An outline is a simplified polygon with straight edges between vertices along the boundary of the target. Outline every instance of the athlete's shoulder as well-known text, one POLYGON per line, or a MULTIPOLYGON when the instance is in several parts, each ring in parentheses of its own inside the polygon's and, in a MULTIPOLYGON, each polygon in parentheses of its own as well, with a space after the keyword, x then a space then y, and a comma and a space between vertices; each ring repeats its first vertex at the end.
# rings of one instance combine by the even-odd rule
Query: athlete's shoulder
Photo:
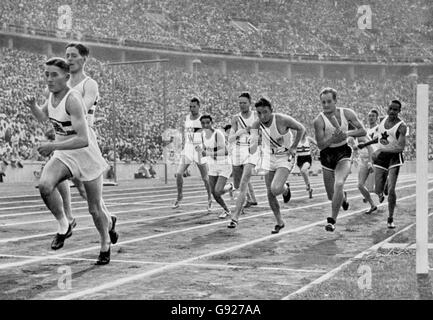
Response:
POLYGON ((353 117, 353 116, 357 117, 357 114, 353 109, 349 108, 340 107, 339 109, 341 110, 346 118, 349 117, 353 117))
POLYGON ((77 99, 81 100, 82 97, 78 90, 72 89, 70 89, 68 93, 68 95, 67 100, 71 99, 74 100, 72 99, 77 99))
POLYGON ((98 83, 93 78, 89 77, 87 77, 84 81, 84 88, 87 89, 98 89, 98 83))
POLYGON ((68 93, 68 95, 65 101, 65 108, 66 108, 68 112, 68 114, 72 107, 72 109, 78 108, 82 108, 83 106, 83 100, 81 95, 77 90, 71 89, 70 90, 68 93))
POLYGON ((324 124, 323 115, 322 117, 322 112, 320 112, 313 120, 313 124, 324 124))

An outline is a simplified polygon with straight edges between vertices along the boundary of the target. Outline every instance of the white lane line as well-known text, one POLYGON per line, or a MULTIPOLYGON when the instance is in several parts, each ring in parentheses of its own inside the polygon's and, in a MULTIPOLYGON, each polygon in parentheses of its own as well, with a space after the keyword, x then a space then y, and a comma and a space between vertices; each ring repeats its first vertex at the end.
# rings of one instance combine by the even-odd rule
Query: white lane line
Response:
MULTIPOLYGON (((205 229, 216 226, 222 225, 222 224, 226 225, 228 221, 222 221, 181 229, 172 231, 128 240, 123 241, 113 245, 113 247, 133 243, 135 243, 151 239, 187 232, 194 230, 205 229)), ((0 270, 15 267, 23 266, 28 264, 40 262, 48 259, 49 255, 47 255, 45 259, 39 258, 31 259, 24 261, 5 264, 0 264, 0 270)), ((67 252, 60 254, 54 254, 50 256, 62 257, 70 255, 77 254, 90 251, 99 249, 99 246, 94 246, 67 252)), ((281 210, 282 213, 285 212, 321 206, 325 205, 329 205, 329 201, 318 203, 309 205, 281 210)), ((271 215, 272 211, 269 211, 262 213, 245 217, 239 220, 248 220, 267 215, 271 215)), ((415 186, 415 183, 410 185, 404 186, 395 189, 398 190, 403 189, 415 186)), ((303 230, 301 226, 301 229, 295 229, 289 230, 281 234, 289 233, 293 230, 303 230)), ((318 221, 310 226, 321 224, 324 222, 322 221, 318 221)), ((363 197, 359 195, 354 197, 350 198, 351 200, 363 197)), ((350 213, 341 216, 344 217, 355 213, 350 213)), ((365 211, 365 209, 354 212, 356 213, 365 211)), ((377 207, 385 205, 383 203, 377 207)))
MULTIPOLYGON (((151 217, 133 220, 122 221, 117 223, 119 225, 123 225, 140 223, 144 223, 157 220, 177 217, 190 215, 196 213, 201 213, 205 210, 196 210, 194 211, 189 211, 170 215, 151 217)), ((5 239, 0 239, 0 244, 38 238, 52 236, 53 232, 45 233, 20 237, 7 238, 5 239)), ((78 231, 87 230, 92 230, 94 229, 93 226, 78 228, 74 229, 74 232, 78 231)), ((307 195, 303 197, 294 198, 291 200, 298 200, 307 199, 307 195)), ((323 193, 322 194, 318 194, 315 196, 323 196, 327 193, 323 193)), ((113 214, 117 214, 121 212, 113 212, 113 214)), ((353 190, 355 189, 347 189, 347 191, 353 190)), ((348 199, 353 199, 352 197, 348 199)))
MULTIPOLYGON (((171 196, 177 196, 177 192, 169 193, 165 193, 161 194, 161 191, 154 191, 158 194, 148 194, 152 192, 146 191, 139 191, 141 192, 122 193, 124 194, 103 195, 104 200, 125 200, 139 198, 157 198, 171 196), (136 196, 140 194, 145 194, 141 196, 136 196), (121 196, 117 199, 116 196, 121 196), (123 197, 128 196, 130 197, 123 197)), ((21 201, 21 200, 9 202, 0 202, 0 205, 13 204, 19 204, 31 202, 31 203, 36 202, 43 205, 42 200, 40 199, 36 199, 34 200, 27 200, 21 201)), ((27 205, 29 206, 6 207, 0 208, 0 211, 4 211, 16 209, 34 208, 34 205, 27 205)), ((198 191, 203 191, 203 187, 189 190, 183 192, 184 195, 189 194, 197 194, 198 191)), ((79 204, 88 203, 80 197, 76 197, 78 201, 73 201, 73 204, 79 204)), ((162 199, 160 200, 154 200, 143 201, 143 203, 149 203, 161 201, 165 201, 162 199)), ((303 187, 306 185, 303 183, 299 183, 297 184, 293 184, 294 187, 303 187)), ((315 183, 315 185, 311 182, 312 187, 317 187, 323 184, 319 182, 315 183)), ((263 185, 259 185, 259 188, 266 186, 263 182, 263 185)), ((185 200, 190 197, 184 197, 185 200)), ((297 192, 301 192, 301 189, 297 192)), ((355 179, 350 179, 351 181, 355 179)))
MULTIPOLYGON (((47 210, 38 210, 40 211, 35 211, 19 213, 9 214, 8 213, 4 214, 0 214, 0 218, 6 217, 10 217, 28 215, 40 214, 47 213, 51 213, 47 210)), ((104 198, 104 200, 112 201, 116 200, 139 199, 147 196, 135 196, 131 197, 111 198, 104 198)), ((4 208, 0 208, 0 211, 5 211, 14 209, 35 208, 34 204, 33 206, 24 206, 4 208)), ((256 191, 264 190, 266 188, 264 184, 263 185, 255 186, 256 191)), ((87 204, 87 202, 83 201, 76 201, 71 204, 80 204, 84 203, 87 204)), ((87 209, 87 206, 72 208, 74 210, 83 209, 87 209)), ((173 198, 169 198, 165 200, 157 200, 160 201, 167 201, 174 200, 174 196, 173 198)), ((40 202, 40 207, 45 209, 46 208, 44 204, 40 202)), ((192 197, 184 197, 184 199, 190 199, 199 196, 194 196, 192 197)), ((143 203, 152 203, 156 201, 143 201, 143 203)), ((318 184, 313 187, 320 187, 321 184, 318 184)), ((192 193, 197 194, 197 191, 193 191, 192 193)), ((167 197, 167 194, 160 196, 167 197)), ((352 178, 349 182, 353 182, 352 178)), ((204 189, 200 189, 199 191, 204 189)))
MULTIPOLYGON (((51 217, 50 219, 38 220, 34 220, 18 222, 8 223, 0 223, 0 227, 7 227, 24 225, 31 224, 44 223, 48 222, 55 223, 55 222, 51 217)), ((159 209, 171 208, 171 206, 162 206, 158 207, 150 207, 135 209, 127 210, 123 211, 111 212, 111 214, 127 213, 138 212, 142 212, 154 210, 159 209)), ((207 199, 206 201, 202 201, 182 204, 182 206, 195 204, 202 204, 207 203, 207 199)), ((74 215, 75 218, 92 218, 88 213, 84 215, 74 215)), ((262 194, 256 194, 256 198, 266 197, 266 193, 262 194)), ((346 192, 357 191, 357 188, 352 188, 350 189, 345 189, 346 192)), ((304 197, 292 198, 292 200, 298 200, 305 199, 308 197, 304 197)), ((315 197, 326 195, 326 193, 314 194, 315 197)), ((399 181, 399 183, 403 183, 413 181, 413 179, 405 181, 399 181)), ((355 185, 350 183, 345 185, 347 186, 345 187, 355 185)), ((12 218, 16 217, 17 214, 12 214, 12 218)), ((323 187, 319 188, 316 188, 316 190, 323 189, 325 188, 323 187)), ((194 197, 202 197, 202 195, 194 197)), ((87 207, 84 208, 87 209, 87 207)))
MULTIPOLYGON (((113 189, 109 187, 104 187, 104 193, 107 192, 111 192, 116 193, 120 191, 145 190, 143 191, 147 191, 146 190, 158 192, 159 191, 163 191, 167 189, 171 189, 176 190, 176 185, 174 180, 174 184, 169 185, 165 186, 148 186, 140 187, 140 186, 128 188, 120 189, 115 188, 113 189), (155 190, 157 189, 163 189, 161 190, 155 190)), ((25 194, 17 196, 10 196, 0 197, 0 201, 6 199, 20 199, 24 197, 40 197, 39 193, 34 193, 36 194, 25 194)), ((190 184, 189 183, 184 185, 184 190, 185 190, 191 187, 196 187, 203 186, 203 182, 200 180, 201 181, 194 182, 190 184)), ((258 182, 263 180, 256 178, 251 181, 254 182, 258 182)), ((319 180, 318 178, 312 179, 310 176, 310 180, 319 180)), ((74 193, 74 195, 78 195, 78 193, 74 193)))
MULTIPOLYGON (((305 292, 312 287, 320 284, 328 280, 335 275, 344 268, 348 266, 355 261, 360 259, 366 255, 370 253, 376 252, 379 248, 390 241, 395 237, 400 234, 408 230, 413 227, 416 223, 413 223, 380 242, 354 256, 343 263, 322 276, 316 279, 308 284, 304 286, 292 293, 282 298, 282 300, 289 300, 295 296, 305 292)), ((433 189, 429 189, 428 192, 430 193, 433 189)), ((429 216, 430 217, 433 213, 430 213, 429 216)), ((403 200, 403 198, 398 200, 399 201, 403 200)), ((414 197, 415 195, 411 196, 414 197)))
MULTIPOLYGON (((183 265, 186 266, 204 268, 233 269, 264 270, 273 271, 277 271, 309 273, 325 273, 327 270, 311 269, 303 269, 287 268, 269 267, 265 267, 233 265, 216 264, 196 263, 188 263, 183 265)), ((133 264, 152 265, 169 265, 174 264, 171 262, 144 261, 138 260, 131 260, 115 259, 111 259, 110 262, 117 263, 133 264)), ((80 261, 84 261, 95 262, 95 259, 84 258, 64 257, 58 258, 54 257, 49 260, 61 260, 80 261)), ((11 258, 25 259, 32 258, 41 258, 42 256, 15 255, 4 254, 0 254, 0 257, 11 258)))
MULTIPOLYGON (((40 211, 6 214, 0 214, 0 220, 3 218, 11 218, 23 216, 28 215, 40 214, 51 213, 47 210, 38 210, 40 211)), ((156 209, 171 208, 171 205, 167 206, 163 206, 151 208, 144 208, 140 210, 145 211, 156 209)), ((186 203, 182 203, 181 207, 182 206, 192 204, 196 204, 207 203, 207 201, 199 201, 201 202, 186 203)), ((256 192, 264 191, 266 188, 265 186, 255 187, 256 192)), ((87 205, 82 207, 78 207, 72 208, 74 212, 79 209, 88 209, 87 205)), ((184 199, 191 199, 201 197, 204 195, 202 194, 191 197, 184 197, 184 199)), ((319 186, 314 190, 320 190, 325 188, 319 186)), ((167 198, 167 199, 162 200, 167 202, 171 200, 171 198, 167 198)), ((107 205, 110 206, 119 206, 118 202, 117 204, 113 205, 107 205)), ((294 189, 293 193, 298 193, 298 191, 294 189)), ((353 183, 348 183, 347 186, 353 185, 353 183)), ((46 222, 49 220, 41 220, 40 221, 46 222)), ((134 197, 135 200, 141 197, 134 197)), ((304 189, 304 191, 300 190, 299 192, 306 192, 304 189)), ((76 216, 79 217, 88 217, 86 216, 76 216)), ((5 225, 0 223, 0 226, 5 225)), ((411 179, 407 181, 412 181, 412 179, 411 179)), ((108 199, 111 201, 114 199, 108 199)), ((42 203, 41 206, 45 206, 42 203)), ((259 196, 264 195, 260 194, 259 196)), ((132 203, 128 203, 129 205, 132 203)), ((197 194, 197 192, 194 193, 197 194)))
MULTIPOLYGON (((186 263, 191 263, 195 261, 214 256, 228 253, 234 251, 265 241, 269 240, 289 234, 305 230, 324 223, 320 221, 292 229, 280 233, 259 238, 234 246, 187 259, 165 266, 148 271, 115 280, 116 281, 107 282, 101 285, 56 298, 55 300, 68 300, 80 298, 92 294, 113 288, 157 274, 166 271, 176 268, 186 263)), ((342 215, 339 219, 345 218, 364 211, 364 209, 342 215)), ((400 201, 415 197, 417 195, 415 194, 404 197, 398 200, 400 201)), ((379 204, 378 206, 385 206, 385 204, 379 204)), ((433 188, 429 190, 429 192, 433 191, 433 188)))
MULTIPOLYGON (((195 210, 193 211, 188 211, 180 213, 167 215, 163 216, 150 217, 133 220, 129 220, 125 221, 120 220, 116 225, 123 225, 148 222, 158 220, 177 217, 181 216, 185 216, 197 213, 202 213, 206 210, 195 210)), ((53 232, 47 233, 32 235, 21 237, 8 238, 4 239, 0 239, 0 244, 19 241, 43 237, 48 236, 52 236, 53 232)), ((130 210, 115 212, 110 212, 113 214, 126 213, 138 211, 146 211, 143 209, 134 210, 130 210)), ((75 228, 74 232, 78 231, 87 230, 93 230, 94 226, 75 228)), ((304 196, 302 197, 292 198, 291 201, 299 200, 308 199, 308 196, 304 196)), ((22 224, 32 224, 36 223, 41 220, 27 222, 19 223, 22 224)), ((315 194, 316 197, 325 196, 327 193, 315 194)), ((85 216, 74 216, 77 218, 91 218, 87 215, 85 216)), ((257 194, 256 197, 265 197, 267 194, 257 194)), ((44 222, 50 222, 55 223, 52 219, 41 221, 44 222)), ((347 191, 352 191, 356 189, 347 189, 347 191)), ((207 201, 203 201, 199 203, 207 203, 207 201)), ((188 203, 189 205, 195 203, 188 203)), ((155 207, 151 209, 156 209, 155 207)), ((0 223, 0 227, 2 226, 0 223)))

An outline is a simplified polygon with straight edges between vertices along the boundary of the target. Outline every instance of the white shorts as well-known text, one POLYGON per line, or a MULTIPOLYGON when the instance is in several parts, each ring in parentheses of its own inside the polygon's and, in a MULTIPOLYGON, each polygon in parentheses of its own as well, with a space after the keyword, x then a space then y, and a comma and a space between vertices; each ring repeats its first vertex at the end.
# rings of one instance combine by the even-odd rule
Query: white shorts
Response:
POLYGON ((108 165, 101 153, 96 141, 96 137, 93 130, 89 130, 89 146, 84 148, 69 150, 55 150, 52 157, 48 162, 49 163, 56 159, 60 161, 68 168, 72 175, 72 177, 84 182, 92 181, 99 177, 108 167, 108 165))
POLYGON ((223 164, 215 164, 208 163, 208 175, 211 176, 220 176, 228 178, 226 179, 230 178, 231 172, 232 174, 232 167, 229 163, 223 164))
POLYGON ((290 172, 292 171, 295 164, 295 159, 289 155, 288 154, 276 155, 267 153, 263 153, 261 161, 262 161, 261 165, 261 169, 268 171, 275 171, 279 168, 287 168, 290 172))
POLYGON ((205 163, 204 158, 194 148, 194 146, 185 146, 181 153, 180 161, 180 165, 196 163, 196 164, 200 165, 205 163))
POLYGON ((257 165, 258 161, 258 157, 259 152, 253 153, 255 154, 250 154, 249 150, 249 146, 234 146, 233 148, 231 157, 233 166, 239 166, 248 164, 252 164, 257 165))

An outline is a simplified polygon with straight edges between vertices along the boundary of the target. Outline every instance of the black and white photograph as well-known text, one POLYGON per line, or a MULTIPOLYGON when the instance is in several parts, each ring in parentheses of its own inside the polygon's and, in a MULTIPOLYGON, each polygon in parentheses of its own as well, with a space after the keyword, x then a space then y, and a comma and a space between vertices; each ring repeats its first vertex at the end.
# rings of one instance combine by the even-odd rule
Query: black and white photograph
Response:
POLYGON ((433 300, 433 105, 433 0, 0 0, 0 302, 30 300, 138 300, 159 311, 155 319, 259 319, 286 314, 291 303, 305 301, 433 300))

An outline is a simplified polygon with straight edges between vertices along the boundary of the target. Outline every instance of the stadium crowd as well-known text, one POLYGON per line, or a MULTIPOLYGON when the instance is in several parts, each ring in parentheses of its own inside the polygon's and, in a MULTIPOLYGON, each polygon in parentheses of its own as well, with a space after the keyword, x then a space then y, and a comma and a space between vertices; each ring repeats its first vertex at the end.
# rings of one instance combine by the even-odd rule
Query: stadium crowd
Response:
POLYGON ((56 31, 59 27, 69 29, 77 38, 86 37, 110 39, 119 43, 129 40, 144 43, 170 46, 184 49, 211 49, 239 54, 250 53, 260 55, 264 52, 297 55, 339 56, 356 55, 362 56, 371 55, 380 60, 401 56, 419 55, 420 50, 432 50, 433 21, 430 14, 433 10, 432 4, 426 0, 390 0, 386 1, 372 0, 368 2, 372 11, 372 28, 363 30, 358 28, 358 20, 362 13, 358 13, 359 2, 352 0, 305 1, 301 0, 183 0, 142 1, 134 0, 111 1, 103 0, 88 1, 82 0, 72 0, 68 2, 71 18, 70 23, 64 17, 67 13, 56 0, 5 0, 0 2, 0 27, 23 26, 28 30, 37 29, 56 31))
MULTIPOLYGON (((249 90, 255 100, 262 95, 268 96, 274 104, 276 111, 289 114, 306 125, 309 135, 313 134, 312 121, 321 109, 319 102, 318 92, 325 86, 335 87, 339 93, 338 102, 339 106, 352 108, 358 112, 361 119, 366 120, 366 115, 371 108, 377 108, 384 116, 387 104, 392 99, 397 98, 403 101, 402 116, 409 125, 410 133, 405 154, 407 159, 412 159, 415 154, 415 115, 414 111, 415 83, 408 77, 383 79, 363 77, 353 80, 343 77, 325 78, 303 75, 298 75, 292 80, 277 72, 261 72, 254 74, 244 71, 231 71, 225 76, 213 68, 202 66, 196 74, 191 74, 180 68, 170 66, 166 76, 167 128, 180 128, 188 109, 189 99, 193 96, 198 96, 202 103, 202 112, 213 114, 217 127, 222 127, 230 121, 231 115, 238 112, 237 97, 240 91, 249 90)), ((159 68, 154 66, 128 67, 117 68, 114 73, 116 90, 112 90, 110 73, 100 61, 91 58, 88 63, 87 72, 99 83, 101 96, 96 114, 96 129, 101 150, 108 160, 114 160, 113 143, 113 118, 116 122, 117 135, 118 160, 156 163, 161 160, 163 142, 161 136, 164 129, 164 107, 163 78, 159 68)), ((0 79, 0 159, 17 166, 22 165, 22 160, 44 160, 36 151, 37 144, 46 138, 46 133, 50 127, 49 123, 42 125, 33 118, 22 102, 25 95, 36 95, 40 104, 44 87, 42 66, 47 57, 39 54, 4 48, 0 48, 0 72, 8 76, 0 79)), ((429 152, 431 158, 433 154, 433 148, 430 143, 429 152)))

